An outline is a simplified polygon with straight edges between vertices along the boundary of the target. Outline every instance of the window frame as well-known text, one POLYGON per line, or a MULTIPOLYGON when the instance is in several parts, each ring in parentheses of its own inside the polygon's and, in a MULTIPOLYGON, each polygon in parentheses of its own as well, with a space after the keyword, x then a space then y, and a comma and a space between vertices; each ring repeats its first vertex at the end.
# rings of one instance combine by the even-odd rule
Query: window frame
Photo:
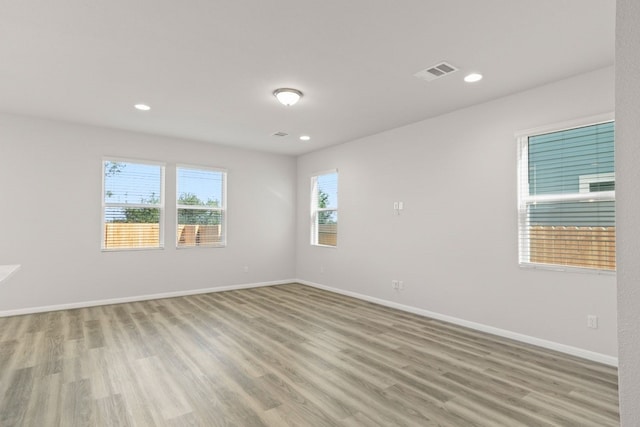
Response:
POLYGON ((317 185, 318 177, 325 175, 336 174, 337 176, 336 182, 339 186, 339 172, 337 168, 315 173, 311 176, 310 181, 311 186, 310 191, 310 242, 311 246, 330 248, 338 248, 337 233, 336 231, 336 245, 319 244, 319 231, 318 218, 320 212, 335 212, 338 216, 339 206, 339 197, 337 197, 335 208, 318 208, 317 191, 317 185))
POLYGON ((227 189, 228 173, 227 169, 218 167, 207 166, 188 164, 176 164, 175 173, 175 191, 176 195, 175 206, 175 225, 174 229, 176 236, 176 249, 213 248, 225 248, 227 245, 227 216, 228 212, 227 201, 227 189), (222 173, 222 193, 220 203, 222 207, 216 208, 193 205, 182 205, 178 203, 179 197, 179 169, 186 169, 199 171, 216 172, 222 173), (179 217, 178 213, 179 209, 190 209, 207 211, 211 211, 215 210, 221 212, 221 228, 220 232, 222 237, 220 244, 192 245, 180 245, 177 231, 179 226, 179 217))
POLYGON ((135 251, 163 250, 165 245, 165 232, 164 228, 165 218, 165 191, 166 169, 166 163, 158 161, 142 159, 126 158, 114 156, 106 156, 101 159, 102 188, 101 193, 101 239, 101 252, 135 251), (160 167, 160 202, 158 205, 126 203, 105 202, 105 183, 106 185, 105 166, 105 162, 124 163, 137 164, 160 167), (105 237, 106 217, 106 209, 111 207, 120 208, 142 208, 157 207, 159 210, 159 218, 158 222, 159 232, 159 242, 158 246, 142 247, 125 247, 109 248, 105 247, 106 243, 105 237))
MULTIPOLYGON (((549 202, 609 201, 616 202, 615 191, 600 191, 596 192, 582 191, 583 180, 579 180, 579 189, 578 193, 550 194, 531 196, 529 192, 529 171, 528 146, 530 137, 612 122, 616 122, 614 113, 607 113, 525 130, 516 133, 517 147, 517 204, 518 220, 517 224, 518 246, 518 261, 520 267, 556 271, 585 273, 605 275, 615 275, 617 271, 599 268, 592 268, 535 262, 531 262, 528 258, 530 240, 529 235, 529 227, 526 227, 528 215, 527 207, 538 202, 549 202)), ((610 180, 613 175, 615 182, 615 169, 613 173, 594 174, 594 176, 585 177, 585 184, 610 180)))

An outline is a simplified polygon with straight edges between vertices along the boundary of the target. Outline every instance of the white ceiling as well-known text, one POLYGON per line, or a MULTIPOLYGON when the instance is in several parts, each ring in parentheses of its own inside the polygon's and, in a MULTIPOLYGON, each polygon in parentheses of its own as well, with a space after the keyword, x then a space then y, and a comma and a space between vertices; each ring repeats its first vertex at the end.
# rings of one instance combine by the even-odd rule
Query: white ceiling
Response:
POLYGON ((294 155, 337 144, 613 64, 614 60, 615 0, 607 0, 301 0, 0 0, 0 111, 16 113, 197 140, 294 155), (444 60, 462 69, 458 72, 430 83, 414 78, 412 74, 444 60), (305 94, 295 107, 282 107, 271 94, 277 87, 295 87, 305 94), (480 71, 485 79, 471 86, 461 79, 469 71, 480 71), (143 102, 153 107, 149 112, 136 111, 132 104, 143 102), (270 136, 279 130, 291 134, 284 138, 270 136), (297 140, 303 133, 313 137, 308 143, 297 140))

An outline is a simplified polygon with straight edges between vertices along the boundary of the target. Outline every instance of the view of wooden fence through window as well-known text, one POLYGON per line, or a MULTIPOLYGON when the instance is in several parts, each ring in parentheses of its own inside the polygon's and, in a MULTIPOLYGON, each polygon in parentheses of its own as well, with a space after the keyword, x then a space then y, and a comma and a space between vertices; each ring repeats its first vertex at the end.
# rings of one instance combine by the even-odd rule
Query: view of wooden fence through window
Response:
POLYGON ((320 224, 318 227, 318 244, 320 245, 337 246, 337 224, 320 224))
MULTIPOLYGON (((164 246, 163 228, 164 218, 164 166, 151 162, 133 162, 117 159, 103 160, 103 227, 102 248, 106 250, 115 249, 127 249, 160 248, 164 246)), ((220 169, 179 166, 176 169, 177 184, 176 205, 177 226, 176 231, 176 246, 181 247, 208 246, 225 246, 226 191, 226 172, 220 169)))
POLYGON ((104 226, 104 249, 132 249, 158 247, 158 243, 160 240, 160 228, 159 224, 139 223, 108 222, 104 226))
POLYGON ((115 249, 159 248, 163 246, 160 231, 163 218, 163 192, 164 166, 159 164, 118 160, 103 160, 103 229, 102 248, 106 250, 115 249))
POLYGON ((556 226, 534 226, 529 228, 530 238, 530 262, 568 266, 603 269, 612 271, 616 269, 615 227, 578 227, 556 226))
POLYGON ((222 170, 197 168, 180 166, 176 169, 177 181, 176 209, 177 213, 177 247, 214 246, 224 246, 225 242, 224 229, 226 197, 226 172, 222 170))
POLYGON ((122 249, 158 247, 160 239, 159 230, 159 224, 155 223, 119 223, 116 222, 104 224, 104 249, 122 249))
POLYGON ((315 245, 330 246, 337 246, 338 216, 338 175, 337 171, 332 171, 327 173, 311 177, 311 244, 315 245))
POLYGON ((605 120, 601 122, 555 131, 521 136, 519 151, 519 235, 520 263, 531 263, 541 265, 566 266, 599 270, 616 271, 615 245, 616 241, 615 210, 615 151, 614 122, 605 120))
POLYGON ((178 228, 177 238, 178 246, 189 246, 212 245, 220 244, 222 240, 221 229, 221 224, 215 225, 179 225, 178 228))
MULTIPOLYGON (((141 248, 150 247, 157 247, 159 244, 159 225, 150 223, 107 223, 105 226, 105 249, 141 248)), ((220 225, 178 225, 177 241, 179 246, 187 246, 214 245, 220 244, 222 238, 220 225)), ((330 242, 335 233, 328 232, 326 241, 330 242)))

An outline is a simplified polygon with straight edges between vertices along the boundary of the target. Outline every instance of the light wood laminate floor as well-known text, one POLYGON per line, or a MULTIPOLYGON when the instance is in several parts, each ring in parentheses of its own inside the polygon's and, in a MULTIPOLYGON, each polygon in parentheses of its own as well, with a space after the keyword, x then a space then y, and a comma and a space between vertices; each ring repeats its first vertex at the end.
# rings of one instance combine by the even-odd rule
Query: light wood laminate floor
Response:
POLYGON ((4 318, 0 318, 0 426, 376 426, 501 426, 618 426, 617 369, 297 284, 277 286, 4 318))

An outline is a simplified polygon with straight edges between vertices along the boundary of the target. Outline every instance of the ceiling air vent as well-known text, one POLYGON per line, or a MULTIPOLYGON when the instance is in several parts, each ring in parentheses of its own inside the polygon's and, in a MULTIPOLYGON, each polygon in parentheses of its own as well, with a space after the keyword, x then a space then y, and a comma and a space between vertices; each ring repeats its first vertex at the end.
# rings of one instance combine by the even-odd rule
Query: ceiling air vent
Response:
POLYGON ((287 132, 279 131, 275 133, 271 136, 282 137, 288 136, 287 132))
POLYGON ((432 81, 434 80, 455 72, 458 71, 458 68, 446 62, 442 62, 442 63, 429 67, 414 74, 415 77, 428 81, 432 81))

